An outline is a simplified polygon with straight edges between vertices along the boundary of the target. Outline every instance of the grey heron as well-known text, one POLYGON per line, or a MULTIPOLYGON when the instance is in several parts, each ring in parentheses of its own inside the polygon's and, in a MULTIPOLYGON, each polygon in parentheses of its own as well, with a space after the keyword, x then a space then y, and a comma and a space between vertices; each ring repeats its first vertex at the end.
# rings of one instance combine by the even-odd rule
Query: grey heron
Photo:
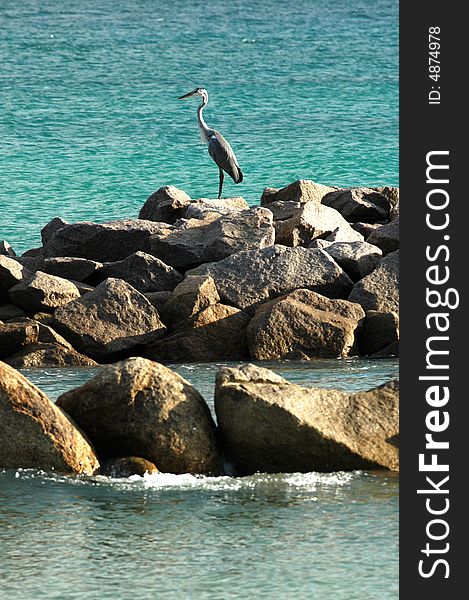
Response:
POLYGON ((208 151, 210 155, 219 168, 219 188, 218 199, 221 199, 224 177, 224 171, 234 180, 236 184, 243 182, 243 174, 240 168, 236 157, 230 145, 224 137, 216 130, 209 128, 205 122, 203 116, 203 110, 208 103, 208 93, 206 89, 202 88, 197 88, 192 91, 179 97, 178 100, 185 99, 195 96, 201 96, 202 101, 197 110, 198 123, 202 142, 208 144, 208 151))

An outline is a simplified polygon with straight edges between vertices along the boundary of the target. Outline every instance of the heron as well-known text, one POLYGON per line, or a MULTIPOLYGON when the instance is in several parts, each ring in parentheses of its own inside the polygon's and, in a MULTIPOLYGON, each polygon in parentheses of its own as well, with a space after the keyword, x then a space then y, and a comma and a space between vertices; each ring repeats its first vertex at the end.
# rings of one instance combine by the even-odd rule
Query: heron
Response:
POLYGON ((240 168, 236 157, 228 141, 223 137, 219 131, 209 128, 205 122, 203 116, 203 109, 208 105, 208 93, 206 89, 202 88, 197 88, 192 91, 179 97, 178 100, 187 99, 196 96, 201 96, 202 100, 197 110, 197 118, 202 142, 208 144, 208 151, 210 155, 219 168, 219 188, 218 199, 221 199, 225 171, 233 180, 237 184, 243 182, 243 174, 240 168))

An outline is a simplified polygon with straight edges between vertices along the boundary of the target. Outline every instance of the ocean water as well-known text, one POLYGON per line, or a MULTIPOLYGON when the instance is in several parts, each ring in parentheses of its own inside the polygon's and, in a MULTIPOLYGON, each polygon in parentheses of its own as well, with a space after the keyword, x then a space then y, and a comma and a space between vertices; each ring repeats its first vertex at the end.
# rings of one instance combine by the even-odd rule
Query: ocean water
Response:
MULTIPOLYGON (((258 475, 241 478, 162 474, 113 480, 103 477, 70 477, 30 470, 0 471, 0 600, 96 600, 213 599, 360 600, 395 600, 398 596, 398 475, 386 472, 321 473, 258 475)), ((307 385, 319 385, 352 391, 371 388, 397 376, 398 360, 322 360, 311 363, 273 363, 267 365, 290 381, 307 385)), ((54 400, 61 393, 89 379, 97 369, 26 369, 22 371, 54 400)), ((173 367, 199 389, 213 410, 213 383, 218 365, 173 365, 173 367)))
POLYGON ((398 0, 308 0, 287 1, 214 0, 124 0, 112 3, 106 0, 0 0, 0 237, 8 240, 18 252, 40 244, 39 229, 56 215, 71 221, 84 220, 102 221, 136 216, 147 196, 161 186, 171 184, 182 188, 192 197, 217 197, 219 172, 199 140, 196 117, 196 100, 179 102, 175 98, 199 85, 207 88, 211 97, 205 112, 207 123, 222 132, 234 148, 246 178, 238 187, 227 177, 223 195, 241 195, 256 205, 265 186, 282 186, 299 178, 311 178, 326 185, 398 185, 398 0))

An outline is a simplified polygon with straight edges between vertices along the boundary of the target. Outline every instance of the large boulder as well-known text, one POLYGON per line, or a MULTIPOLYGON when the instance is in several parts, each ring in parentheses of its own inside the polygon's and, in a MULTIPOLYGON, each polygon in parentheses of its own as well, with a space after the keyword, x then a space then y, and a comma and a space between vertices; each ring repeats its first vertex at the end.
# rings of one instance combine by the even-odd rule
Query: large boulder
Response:
POLYGON ((169 266, 159 259, 149 254, 140 251, 130 255, 121 261, 118 261, 108 264, 96 274, 96 281, 102 281, 107 278, 115 278, 124 280, 140 292, 144 293, 171 290, 183 279, 182 275, 172 267, 169 266))
POLYGON ((163 472, 205 474, 221 472, 221 461, 216 439, 215 426, 208 407, 200 394, 182 377, 160 364, 141 358, 133 358, 105 367, 93 378, 81 386, 60 396, 56 404, 66 411, 88 435, 102 457, 138 456, 152 462, 163 472))
POLYGON ((355 239, 359 234, 353 230, 350 225, 341 215, 341 214, 332 208, 318 204, 313 200, 303 204, 298 208, 290 218, 275 221, 276 243, 289 246, 308 245, 314 239, 328 236, 338 229, 346 232, 350 239, 355 239))
POLYGON ((372 310, 366 312, 366 317, 363 329, 359 339, 359 345, 361 354, 368 355, 375 355, 392 346, 394 350, 391 354, 395 354, 395 348, 399 341, 399 315, 394 312, 380 312, 372 310))
POLYGON ((205 219, 189 219, 175 229, 168 229, 161 233, 153 235, 151 239, 151 253, 173 267, 184 271, 207 262, 218 261, 239 251, 251 249, 260 249, 273 245, 275 236, 272 213, 264 208, 257 207, 220 216, 215 213, 208 213, 205 219))
POLYGON ((306 289, 300 289, 261 305, 257 310, 247 329, 248 342, 251 357, 260 360, 270 360, 281 359, 293 354, 299 354, 307 358, 328 357, 347 357, 351 352, 355 343, 355 333, 365 314, 361 306, 344 300, 332 300, 306 289))
POLYGON ((60 256, 85 258, 100 262, 111 262, 121 260, 133 253, 139 251, 148 252, 150 248, 150 236, 164 229, 165 224, 144 220, 128 220, 113 221, 102 224, 91 222, 83 222, 67 225, 55 232, 44 245, 44 256, 49 257, 60 256))
POLYGON ((266 301, 285 294, 299 288, 307 288, 329 297, 336 298, 346 297, 351 289, 353 284, 350 279, 330 256, 320 249, 312 249, 299 247, 291 248, 280 245, 277 245, 260 250, 250 250, 237 253, 217 263, 207 264, 193 271, 197 274, 210 274, 213 278, 222 302, 253 312, 258 305, 266 301))
POLYGON ((34 343, 23 347, 20 351, 5 359, 6 363, 15 368, 44 367, 68 367, 97 366, 97 363, 89 357, 79 353, 72 348, 68 348, 58 343, 34 343))
POLYGON ((145 355, 154 360, 161 360, 171 362, 206 362, 220 360, 242 360, 248 357, 246 330, 250 319, 248 315, 239 309, 221 304, 214 304, 199 312, 187 321, 180 324, 171 335, 146 347, 145 355))
POLYGON ((37 342, 39 333, 39 324, 35 322, 28 322, 19 323, 15 322, 0 324, 0 358, 4 358, 13 354, 19 351, 26 345, 37 342))
POLYGON ((48 399, 46 395, 13 368, 0 362, 0 468, 14 469, 19 468, 35 468, 45 470, 53 470, 63 473, 76 473, 93 474, 99 467, 99 462, 90 443, 71 421, 65 413, 48 399))
POLYGON ((185 192, 173 186, 165 186, 160 188, 150 196, 149 196, 140 210, 138 218, 140 219, 158 222, 163 222, 171 224, 175 223, 178 219, 182 217, 186 208, 191 204, 191 198, 185 192))
POLYGON ((104 266, 101 262, 91 260, 83 258, 69 257, 61 257, 44 258, 37 261, 37 270, 59 277, 79 282, 83 282, 93 275, 104 266))
POLYGON ((66 279, 38 271, 29 278, 22 281, 10 289, 9 294, 12 303, 31 313, 43 311, 53 311, 58 307, 63 306, 75 299, 80 297, 80 291, 74 283, 66 279))
POLYGON ((233 198, 218 199, 216 200, 203 198, 193 202, 184 210, 183 217, 186 219, 204 219, 208 213, 216 213, 222 215, 228 215, 237 211, 250 209, 248 203, 241 197, 231 197, 233 198))
POLYGON ((383 225, 372 232, 368 239, 368 242, 378 247, 382 250, 383 256, 399 249, 399 214, 390 223, 383 225))
POLYGON ((212 277, 208 275, 203 276, 189 275, 177 285, 160 311, 163 321, 167 324, 173 325, 177 323, 188 319, 207 307, 219 302, 220 298, 212 277))
POLYGON ((81 352, 99 361, 115 359, 121 353, 139 344, 146 344, 163 336, 166 329, 160 319, 157 311, 143 295, 124 281, 110 278, 82 297, 55 311, 53 326, 81 352))
POLYGON ((323 197, 322 203, 339 211, 344 218, 351 222, 363 221, 373 223, 388 219, 391 207, 391 203, 388 197, 381 193, 371 188, 362 187, 358 188, 343 189, 332 192, 323 197))
POLYGON ((261 206, 268 206, 273 202, 293 202, 304 203, 312 201, 316 204, 320 204, 324 196, 338 188, 323 185, 310 180, 298 180, 281 189, 273 188, 266 188, 262 194, 261 201, 261 206))
POLYGON ((49 240, 56 232, 69 224, 68 222, 60 217, 55 217, 45 225, 41 230, 41 238, 44 246, 49 240))
POLYGON ((239 368, 222 368, 217 375, 215 395, 215 406, 221 440, 228 457, 234 464, 240 474, 251 474, 257 472, 287 472, 332 471, 376 468, 382 467, 398 471, 399 458, 397 444, 399 425, 398 415, 399 403, 397 382, 391 382, 368 391, 349 394, 338 390, 302 387, 291 383, 265 369, 250 364, 239 368))
POLYGON ((380 248, 364 241, 346 242, 329 242, 325 240, 316 240, 317 247, 321 248, 334 259, 345 272, 350 276, 353 281, 358 281, 373 271, 381 260, 382 254, 380 248))
POLYGON ((372 310, 383 312, 399 312, 399 250, 385 256, 380 262, 374 271, 356 283, 348 298, 351 301, 361 304, 365 311, 372 310))
POLYGON ((8 256, 0 255, 0 303, 9 303, 9 299, 8 293, 11 288, 32 275, 32 273, 28 268, 24 266, 17 260, 8 256))

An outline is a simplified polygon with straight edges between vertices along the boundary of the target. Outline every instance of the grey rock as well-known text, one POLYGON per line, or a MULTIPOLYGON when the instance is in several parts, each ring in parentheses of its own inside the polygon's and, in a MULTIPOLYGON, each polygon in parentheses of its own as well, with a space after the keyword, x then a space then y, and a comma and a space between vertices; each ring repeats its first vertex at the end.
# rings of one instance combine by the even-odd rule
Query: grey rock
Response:
POLYGON ((1 240, 0 243, 0 255, 4 255, 7 256, 12 257, 16 256, 16 253, 10 244, 5 240, 1 240))
POLYGON ((379 223, 368 223, 358 222, 351 225, 354 230, 363 236, 365 242, 367 241, 370 235, 383 224, 379 223))
POLYGON ((327 194, 322 200, 323 204, 333 208, 340 212, 344 218, 351 222, 363 221, 372 223, 385 220, 389 217, 391 206, 391 202, 385 195, 370 188, 353 188, 340 190, 327 194))
POLYGON ((369 243, 378 247, 382 250, 383 256, 399 249, 399 214, 390 223, 383 225, 375 230, 368 239, 369 243))
POLYGON ((164 305, 168 299, 171 295, 171 291, 165 290, 166 291, 153 292, 145 293, 144 295, 157 310, 161 317, 161 311, 164 305))
POLYGON ((350 277, 354 281, 358 281, 373 271, 381 260, 382 254, 381 249, 366 242, 357 241, 355 242, 338 242, 326 243, 327 245, 323 246, 323 250, 331 256, 350 277))
POLYGON ((399 250, 385 256, 380 262, 375 270, 357 283, 355 285, 348 298, 351 301, 361 304, 365 311, 374 310, 381 312, 399 312, 399 250))
POLYGON ((397 313, 393 312, 380 312, 372 310, 366 312, 366 317, 362 334, 361 333, 359 344, 361 354, 368 355, 374 355, 384 350, 399 341, 399 317, 397 313))
POLYGON ((139 219, 172 224, 182 217, 186 208, 190 205, 191 201, 190 197, 183 191, 173 186, 165 186, 160 188, 149 197, 139 212, 139 219))
POLYGON ((207 213, 214 213, 222 215, 228 215, 241 210, 248 210, 250 205, 241 197, 231 197, 233 198, 218 199, 216 200, 203 198, 193 202, 187 207, 182 216, 186 219, 204 219, 207 213))
POLYGON ((69 280, 38 271, 30 277, 19 283, 10 289, 9 294, 12 303, 20 307, 28 312, 51 311, 58 307, 63 306, 76 298, 80 297, 80 292, 77 286, 69 280))
POLYGON ((43 245, 47 244, 53 234, 69 224, 69 223, 60 217, 55 217, 44 226, 41 231, 41 237, 43 245))
POLYGON ((215 285, 213 278, 208 275, 204 276, 188 275, 184 280, 177 285, 165 304, 160 313, 164 322, 173 325, 181 321, 185 321, 207 307, 219 302, 220 298, 215 285))
POLYGON ((9 298, 8 293, 11 288, 32 275, 32 272, 15 259, 6 256, 0 255, 0 303, 9 303, 9 298))
POLYGON ((348 224, 348 226, 343 225, 337 228, 324 238, 326 241, 333 242, 343 242, 364 241, 364 239, 360 233, 355 230, 348 224))
POLYGON ((83 282, 98 271, 103 268, 103 263, 83 258, 69 257, 54 257, 50 258, 45 258, 38 262, 37 269, 52 275, 79 282, 83 282))
POLYGON ((320 204, 324 196, 333 191, 337 190, 337 188, 323 185, 310 180, 298 180, 281 189, 273 188, 266 188, 262 194, 261 201, 261 206, 268 206, 272 202, 284 201, 288 202, 292 201, 301 203, 312 202, 315 204, 320 204))

